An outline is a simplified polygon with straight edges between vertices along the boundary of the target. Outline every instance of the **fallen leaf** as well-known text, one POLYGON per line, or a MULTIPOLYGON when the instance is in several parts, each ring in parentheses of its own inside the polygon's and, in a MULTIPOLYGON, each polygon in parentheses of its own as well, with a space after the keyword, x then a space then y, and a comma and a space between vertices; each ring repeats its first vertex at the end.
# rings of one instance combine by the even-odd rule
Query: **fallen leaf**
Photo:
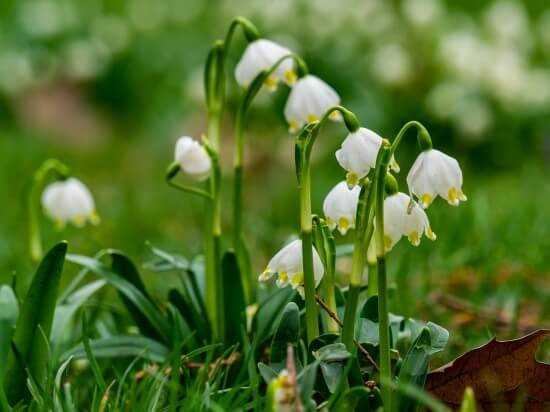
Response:
POLYGON ((523 411, 543 411, 550 410, 550 365, 538 362, 535 358, 535 353, 541 342, 550 334, 550 330, 539 330, 518 339, 506 341, 498 341, 494 339, 482 346, 464 354, 451 362, 429 373, 427 377, 426 388, 433 394, 454 409, 459 408, 466 387, 472 387, 475 394, 478 405, 487 411, 506 411, 516 407, 518 403, 523 406, 523 411))

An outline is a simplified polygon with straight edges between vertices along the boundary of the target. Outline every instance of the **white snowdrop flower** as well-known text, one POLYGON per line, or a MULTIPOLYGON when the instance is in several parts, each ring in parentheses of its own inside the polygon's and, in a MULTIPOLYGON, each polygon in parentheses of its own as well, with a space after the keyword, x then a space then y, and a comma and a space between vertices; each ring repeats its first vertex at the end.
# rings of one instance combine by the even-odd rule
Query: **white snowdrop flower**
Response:
POLYGON ((328 225, 331 230, 337 229, 342 235, 346 235, 347 231, 355 227, 355 220, 357 207, 359 196, 361 190, 359 186, 356 186, 350 190, 346 182, 342 181, 333 187, 327 195, 323 204, 323 211, 328 225))
POLYGON ((410 192, 419 198, 423 208, 427 208, 438 195, 445 199, 450 204, 456 206, 462 201, 468 200, 462 191, 463 175, 457 160, 435 149, 430 149, 424 151, 419 154, 407 176, 407 182, 410 192))
MULTIPOLYGON (((347 170, 346 181, 350 188, 358 184, 359 180, 367 175, 371 168, 375 167, 376 160, 383 138, 371 130, 362 127, 355 132, 349 133, 339 149, 335 153, 336 158, 341 167, 347 170)), ((392 170, 399 172, 399 167, 392 156, 390 163, 392 170)))
POLYGON ((407 83, 412 78, 413 70, 411 59, 406 49, 402 46, 398 44, 389 44, 380 47, 373 53, 371 66, 374 76, 381 82, 390 86, 401 86, 407 83))
POLYGON ((183 136, 178 139, 175 149, 175 161, 179 164, 182 171, 195 179, 200 181, 208 178, 211 170, 211 160, 206 150, 199 142, 188 136, 183 136))
POLYGON ((434 24, 439 19, 443 13, 443 7, 440 0, 405 0, 402 5, 403 13, 407 19, 409 21, 415 26, 421 28, 427 27, 434 24))
MULTIPOLYGON (((320 119, 326 112, 330 108, 340 104, 340 98, 335 90, 321 79, 313 75, 307 75, 297 80, 290 93, 284 110, 284 114, 286 119, 289 124, 289 128, 292 133, 296 132, 304 125, 320 119)), ((341 119, 340 112, 333 112, 330 116, 331 119, 337 121, 341 119)))
MULTIPOLYGON (((235 69, 235 77, 238 84, 246 88, 263 70, 268 70, 278 61, 282 58, 291 54, 290 50, 272 41, 265 39, 259 39, 249 43, 235 69)), ((291 59, 286 59, 280 63, 275 71, 266 79, 265 84, 269 90, 274 91, 279 81, 283 81, 292 86, 296 80, 296 74, 293 68, 293 63, 291 59)))
POLYGON ((423 209, 413 200, 408 195, 398 192, 387 197, 384 201, 384 245, 385 251, 391 250, 396 243, 400 240, 402 236, 407 236, 410 242, 415 246, 419 245, 422 234, 425 233, 428 238, 432 240, 436 239, 435 233, 431 230, 428 218, 423 209))
POLYGON ((49 184, 44 190, 42 194, 41 201, 44 212, 62 228, 68 221, 78 227, 82 227, 88 222, 95 224, 99 224, 99 218, 95 210, 95 204, 92 196, 89 190, 82 182, 75 178, 71 177, 63 181, 59 181, 49 184))
MULTIPOLYGON (((302 256, 302 241, 297 239, 283 247, 269 262, 265 270, 259 277, 259 281, 264 282, 270 279, 273 275, 277 275, 277 286, 284 287, 289 284, 300 293, 303 298, 304 294, 304 282, 302 256)), ((315 287, 318 286, 324 274, 324 268, 321 260, 315 248, 313 246, 313 266, 314 270, 315 287)))

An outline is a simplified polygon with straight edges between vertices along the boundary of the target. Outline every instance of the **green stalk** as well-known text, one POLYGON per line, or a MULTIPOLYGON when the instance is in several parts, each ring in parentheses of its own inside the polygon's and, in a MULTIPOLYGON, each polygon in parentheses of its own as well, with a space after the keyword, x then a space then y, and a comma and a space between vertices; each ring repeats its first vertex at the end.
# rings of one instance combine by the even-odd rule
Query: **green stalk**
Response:
POLYGON ((374 296, 378 294, 378 285, 377 268, 375 264, 368 264, 368 281, 367 296, 369 297, 374 296))
MULTIPOLYGON (((220 186, 221 172, 219 163, 210 152, 212 160, 212 172, 210 180, 210 192, 212 199, 205 204, 207 220, 206 221, 205 251, 206 261, 206 302, 207 310, 211 317, 213 336, 214 340, 218 340, 222 339, 224 335, 223 302, 223 280, 221 274, 221 207, 220 186)), ((208 141, 211 145, 214 152, 218 151, 220 136, 220 115, 217 113, 211 113, 208 120, 208 132, 207 130, 208 141)))
MULTIPOLYGON (((326 271, 324 281, 324 295, 325 301, 328 307, 333 313, 337 313, 337 309, 335 291, 335 264, 336 256, 334 239, 330 230, 326 224, 322 225, 322 229, 325 246, 326 271)), ((331 333, 337 333, 339 330, 339 324, 331 317, 327 315, 327 331, 331 333)))
POLYGON ((376 223, 376 247, 378 275, 378 303, 379 325, 380 370, 381 392, 385 410, 391 411, 391 386, 384 382, 392 382, 390 355, 389 322, 386 265, 384 239, 384 197, 385 179, 391 151, 387 146, 380 147, 380 155, 381 159, 380 164, 376 171, 375 183, 376 187, 375 213, 376 223))
POLYGON ((315 283, 313 267, 312 219, 311 208, 311 177, 309 161, 306 154, 302 151, 301 176, 299 183, 300 203, 300 235, 302 242, 302 249, 306 311, 306 331, 308 344, 319 336, 318 313, 315 297, 315 283))
POLYGON ((67 177, 69 173, 69 168, 56 159, 47 159, 34 174, 29 194, 28 201, 29 231, 29 248, 31 257, 33 261, 38 261, 42 258, 43 252, 40 227, 41 197, 41 193, 50 174, 54 174, 59 179, 63 179, 67 177))

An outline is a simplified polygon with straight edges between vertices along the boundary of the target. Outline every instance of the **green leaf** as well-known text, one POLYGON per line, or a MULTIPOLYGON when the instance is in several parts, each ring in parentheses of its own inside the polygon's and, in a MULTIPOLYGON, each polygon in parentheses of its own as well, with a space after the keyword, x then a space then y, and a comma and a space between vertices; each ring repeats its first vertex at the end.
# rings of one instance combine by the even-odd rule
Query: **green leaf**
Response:
POLYGON ((74 292, 64 300, 62 304, 58 304, 55 310, 51 334, 51 340, 54 345, 59 344, 67 340, 67 336, 72 329, 70 326, 71 321, 78 310, 90 297, 98 291, 106 284, 106 280, 98 280, 85 285, 74 292))
POLYGON ((371 320, 372 322, 379 323, 378 310, 378 297, 379 296, 375 295, 368 298, 363 307, 360 313, 360 317, 362 318, 371 320))
POLYGON ((269 366, 259 361, 258 365, 258 369, 260 373, 260 374, 266 383, 267 384, 269 384, 273 379, 277 378, 278 375, 276 371, 269 366))
POLYGON ((320 361, 320 366, 323 377, 328 388, 331 393, 334 393, 337 389, 343 373, 344 371, 346 361, 351 357, 351 353, 346 348, 344 344, 340 343, 334 343, 329 345, 325 346, 314 352, 314 356, 320 361))
MULTIPOLYGON (((425 327, 413 343, 403 361, 398 377, 399 382, 405 384, 410 384, 422 388, 424 385, 428 369, 431 346, 430 328, 425 327)), ((397 396, 397 410, 402 411, 414 411, 418 403, 415 399, 401 395, 397 396)))
POLYGON ((243 324, 245 309, 246 307, 244 293, 237 257, 234 252, 228 251, 223 255, 222 262, 223 288, 225 312, 224 318, 225 320, 226 342, 230 344, 242 341, 241 332, 239 325, 243 324))
MULTIPOLYGON (((155 305, 150 295, 149 295, 137 269, 128 257, 117 251, 111 251, 110 255, 112 259, 111 267, 113 271, 137 288, 152 305, 155 305)), ((120 297, 142 334, 150 338, 157 340, 162 340, 162 336, 157 332, 155 325, 151 324, 151 322, 139 309, 136 305, 119 290, 118 292, 120 297)))
MULTIPOLYGON (((138 356, 151 361, 160 363, 165 361, 169 353, 168 348, 162 344, 151 339, 137 335, 123 335, 119 336, 113 336, 105 338, 93 339, 89 341, 91 351, 96 358, 115 358, 134 357, 138 356)), ((82 358, 86 358, 86 353, 84 345, 80 344, 65 353, 60 357, 62 361, 72 357, 77 359, 82 358)))
POLYGON ((300 334, 300 312, 298 306, 293 302, 289 302, 285 307, 273 338, 271 345, 271 363, 283 363, 287 357, 287 349, 289 343, 295 347, 297 346, 300 334))
POLYGON ((150 299, 146 296, 135 286, 117 273, 108 268, 107 266, 98 260, 86 256, 67 254, 67 260, 73 263, 86 267, 95 274, 102 277, 113 286, 134 304, 135 308, 146 318, 148 322, 163 338, 164 342, 169 342, 171 334, 170 327, 166 319, 156 306, 152 303, 150 299))
MULTIPOLYGON (((363 387, 354 387, 347 390, 339 399, 333 409, 336 412, 348 412, 356 410, 359 403, 366 404, 368 405, 372 394, 370 389, 363 387)), ((360 409, 363 410, 372 410, 370 409, 360 409)))
POLYGON ((432 355, 443 350, 445 347, 449 339, 449 331, 441 326, 436 324, 432 322, 428 322, 426 325, 430 331, 431 343, 429 354, 432 355))
POLYGON ((296 292, 292 288, 288 287, 286 288, 278 289, 259 304, 259 308, 254 318, 254 322, 256 333, 256 337, 255 341, 256 345, 260 345, 273 334, 276 324, 276 320, 281 314, 281 312, 288 302, 294 297, 296 292))
POLYGON ((10 344, 14 331, 15 326, 19 313, 19 308, 17 299, 11 287, 4 284, 0 289, 0 382, 2 382, 5 371, 6 364, 10 348, 10 344))
POLYGON ((324 333, 313 340, 309 345, 309 351, 312 352, 318 351, 320 349, 325 346, 335 343, 340 339, 340 335, 336 333, 324 333))
POLYGON ((52 248, 42 260, 32 281, 22 305, 20 315, 17 322, 13 339, 13 343, 20 356, 16 356, 12 350, 8 356, 7 373, 10 378, 6 381, 5 386, 6 395, 11 404, 15 404, 24 398, 28 392, 26 384, 27 378, 26 366, 29 372, 36 380, 39 385, 44 384, 49 360, 47 343, 44 339, 44 335, 49 338, 57 297, 59 284, 67 249, 67 242, 61 242, 52 248), (19 361, 24 362, 23 366, 19 361))
POLYGON ((298 373, 297 380, 299 385, 300 391, 300 395, 302 402, 306 407, 311 404, 312 400, 311 399, 313 392, 317 375, 317 371, 320 363, 317 359, 315 361, 305 366, 299 374, 298 373))
POLYGON ((208 320, 199 313, 196 307, 186 294, 180 293, 177 289, 172 289, 169 291, 168 298, 169 302, 177 309, 182 317, 192 330, 196 331, 198 338, 203 341, 206 341, 208 337, 208 320))

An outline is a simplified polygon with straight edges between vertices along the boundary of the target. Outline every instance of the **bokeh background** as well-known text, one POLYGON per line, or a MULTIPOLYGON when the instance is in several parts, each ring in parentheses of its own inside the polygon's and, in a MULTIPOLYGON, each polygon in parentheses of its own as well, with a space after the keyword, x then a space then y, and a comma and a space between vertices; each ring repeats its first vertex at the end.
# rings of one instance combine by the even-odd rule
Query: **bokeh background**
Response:
MULTIPOLYGON (((174 141, 183 134, 199 137, 205 126, 201 68, 211 43, 224 34, 233 15, 250 17, 264 35, 302 54, 313 71, 341 93, 343 104, 356 112, 364 125, 391 139, 406 120, 418 119, 427 126, 437 147, 458 158, 464 169, 467 203, 455 209, 438 200, 428 211, 438 242, 425 241, 416 249, 402 240, 389 257, 389 270, 395 286, 391 308, 397 313, 433 320, 451 330, 451 348, 443 357, 449 357, 494 335, 505 338, 548 324, 550 312, 550 116, 550 5, 547 1, 341 0, 211 1, 203 0, 3 0, 0 10, 0 212, 0 280, 9 282, 13 275, 22 289, 34 270, 28 255, 25 198, 33 171, 49 156, 63 160, 93 191, 102 222, 99 226, 56 232, 50 222, 43 220, 45 243, 66 237, 73 253, 92 254, 104 247, 121 248, 139 263, 151 258, 146 242, 191 257, 201 252, 202 201, 171 190, 163 181, 165 167, 172 161, 174 141)), ((293 164, 293 143, 281 112, 289 89, 282 87, 273 95, 263 90, 251 109, 246 168, 247 239, 252 248, 254 268, 260 271, 267 260, 297 230, 297 192, 293 164)), ((315 149, 313 205, 319 214, 325 193, 344 176, 333 155, 346 134, 335 124, 324 131, 315 149)), ((226 214, 230 217, 230 180, 234 107, 239 91, 232 79, 223 126, 226 214)), ((398 154, 401 186, 416 153, 413 137, 398 154)), ((165 275, 144 273, 147 280, 159 293, 169 281, 165 275)), ((230 72, 245 46, 239 35, 230 54, 230 72)), ((343 279, 350 267, 345 256, 337 264, 343 279)), ((68 281, 77 269, 69 266, 63 275, 68 281)))

